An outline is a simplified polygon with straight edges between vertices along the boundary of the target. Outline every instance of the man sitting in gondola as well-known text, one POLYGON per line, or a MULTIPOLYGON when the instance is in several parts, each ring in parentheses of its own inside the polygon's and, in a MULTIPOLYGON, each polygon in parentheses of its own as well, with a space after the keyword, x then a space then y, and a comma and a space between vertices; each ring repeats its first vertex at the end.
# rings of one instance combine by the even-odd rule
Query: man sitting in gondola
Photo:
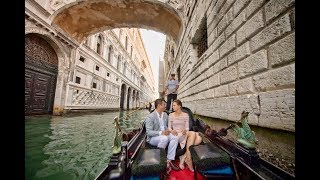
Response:
POLYGON ((146 141, 150 144, 159 148, 161 148, 165 149, 168 144, 167 159, 167 170, 170 171, 171 169, 175 170, 179 170, 179 168, 171 162, 171 161, 175 159, 176 151, 176 149, 178 145, 178 136, 173 136, 168 129, 168 115, 164 112, 166 107, 166 103, 164 99, 157 99, 155 102, 155 110, 146 117, 145 124, 147 137, 146 141))

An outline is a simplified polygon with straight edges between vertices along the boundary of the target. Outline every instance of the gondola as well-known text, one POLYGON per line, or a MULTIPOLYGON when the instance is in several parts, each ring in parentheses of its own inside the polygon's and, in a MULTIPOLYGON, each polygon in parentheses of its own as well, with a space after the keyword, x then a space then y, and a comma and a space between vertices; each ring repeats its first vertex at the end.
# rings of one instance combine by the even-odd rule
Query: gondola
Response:
MULTIPOLYGON (((146 130, 143 121, 139 128, 128 134, 122 134, 118 140, 115 140, 114 148, 118 145, 118 150, 112 154, 111 158, 107 166, 103 170, 95 179, 98 180, 121 179, 125 180, 160 179, 238 179, 252 180, 250 179, 295 179, 295 176, 272 164, 265 160, 260 158, 255 148, 248 146, 244 143, 240 143, 226 138, 228 130, 235 128, 233 124, 226 128, 223 128, 217 132, 213 130, 205 122, 198 118, 194 119, 192 112, 189 108, 183 106, 183 111, 189 114, 189 122, 191 130, 199 132, 203 139, 202 143, 196 146, 190 146, 190 151, 192 155, 194 169, 194 173, 186 169, 177 171, 171 170, 169 174, 166 171, 166 150, 159 149, 150 145, 146 142, 146 130)), ((179 156, 185 152, 185 149, 177 148, 176 159, 174 163, 178 164, 179 156)), ((116 136, 119 130, 116 130, 116 136)))

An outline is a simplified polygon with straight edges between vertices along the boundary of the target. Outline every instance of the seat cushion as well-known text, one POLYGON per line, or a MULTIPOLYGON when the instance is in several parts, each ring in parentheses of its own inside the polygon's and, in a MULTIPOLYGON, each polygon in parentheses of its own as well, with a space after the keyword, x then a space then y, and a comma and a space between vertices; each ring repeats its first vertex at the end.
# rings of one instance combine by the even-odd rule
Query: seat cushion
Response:
POLYGON ((205 170, 200 171, 200 173, 208 175, 218 174, 221 175, 232 175, 233 173, 233 172, 230 166, 226 166, 226 167, 217 168, 205 170))
POLYGON ((204 143, 206 144, 194 145, 190 146, 190 154, 191 152, 193 162, 198 170, 205 170, 220 169, 224 167, 230 166, 230 156, 224 151, 217 146, 211 143, 204 143))
POLYGON ((160 176, 158 175, 147 175, 145 176, 132 176, 131 175, 130 180, 160 180, 160 176))
POLYGON ((137 157, 132 165, 132 174, 136 176, 156 175, 158 175, 158 174, 166 169, 166 154, 164 149, 141 149, 137 157))

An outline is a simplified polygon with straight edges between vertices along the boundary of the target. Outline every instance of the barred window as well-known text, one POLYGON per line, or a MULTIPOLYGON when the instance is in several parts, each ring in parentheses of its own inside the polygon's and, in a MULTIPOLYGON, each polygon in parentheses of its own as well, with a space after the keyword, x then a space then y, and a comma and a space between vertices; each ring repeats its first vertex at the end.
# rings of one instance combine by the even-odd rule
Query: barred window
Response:
POLYGON ((194 44, 197 49, 198 58, 200 58, 203 54, 208 48, 207 28, 207 21, 206 17, 203 17, 199 26, 197 32, 192 39, 192 42, 190 43, 194 44))
POLYGON ((197 48, 198 53, 198 57, 200 58, 204 52, 208 49, 207 38, 207 29, 205 29, 205 31, 203 33, 197 48))

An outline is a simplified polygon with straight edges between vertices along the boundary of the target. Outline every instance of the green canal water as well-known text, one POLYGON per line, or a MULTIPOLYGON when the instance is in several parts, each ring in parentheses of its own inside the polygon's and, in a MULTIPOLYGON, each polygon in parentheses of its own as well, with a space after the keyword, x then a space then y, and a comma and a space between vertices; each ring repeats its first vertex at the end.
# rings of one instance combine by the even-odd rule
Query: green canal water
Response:
MULTIPOLYGON (((91 114, 81 114, 62 116, 51 116, 47 115, 41 116, 31 116, 25 117, 25 180, 37 180, 41 179, 52 180, 73 180, 78 179, 89 180, 93 179, 105 168, 109 161, 112 150, 113 139, 114 135, 114 130, 113 118, 117 116, 121 117, 131 112, 129 111, 120 112, 108 112, 91 114)), ((124 131, 129 131, 139 126, 141 122, 149 112, 146 110, 139 110, 129 117, 119 121, 120 125, 124 131)))
MULTIPOLYGON (((121 117, 133 111, 120 111, 122 112, 84 113, 70 114, 63 116, 29 116, 25 118, 25 180, 37 180, 41 179, 52 180, 82 180, 92 180, 105 168, 109 161, 111 156, 114 133, 113 117, 117 116, 121 117)), ((294 133, 280 131, 256 127, 252 126, 251 129, 255 131, 256 136, 259 141, 258 149, 260 157, 264 158, 294 175, 295 153, 295 140, 294 133)), ((119 121, 120 126, 124 132, 129 131, 139 126, 149 112, 146 110, 138 110, 130 116, 119 121)), ((227 127, 231 122, 208 118, 201 116, 195 116, 203 120, 210 125, 213 129, 218 130, 223 127, 227 127)), ((229 133, 227 137, 234 138, 232 131, 228 131, 229 133)))

